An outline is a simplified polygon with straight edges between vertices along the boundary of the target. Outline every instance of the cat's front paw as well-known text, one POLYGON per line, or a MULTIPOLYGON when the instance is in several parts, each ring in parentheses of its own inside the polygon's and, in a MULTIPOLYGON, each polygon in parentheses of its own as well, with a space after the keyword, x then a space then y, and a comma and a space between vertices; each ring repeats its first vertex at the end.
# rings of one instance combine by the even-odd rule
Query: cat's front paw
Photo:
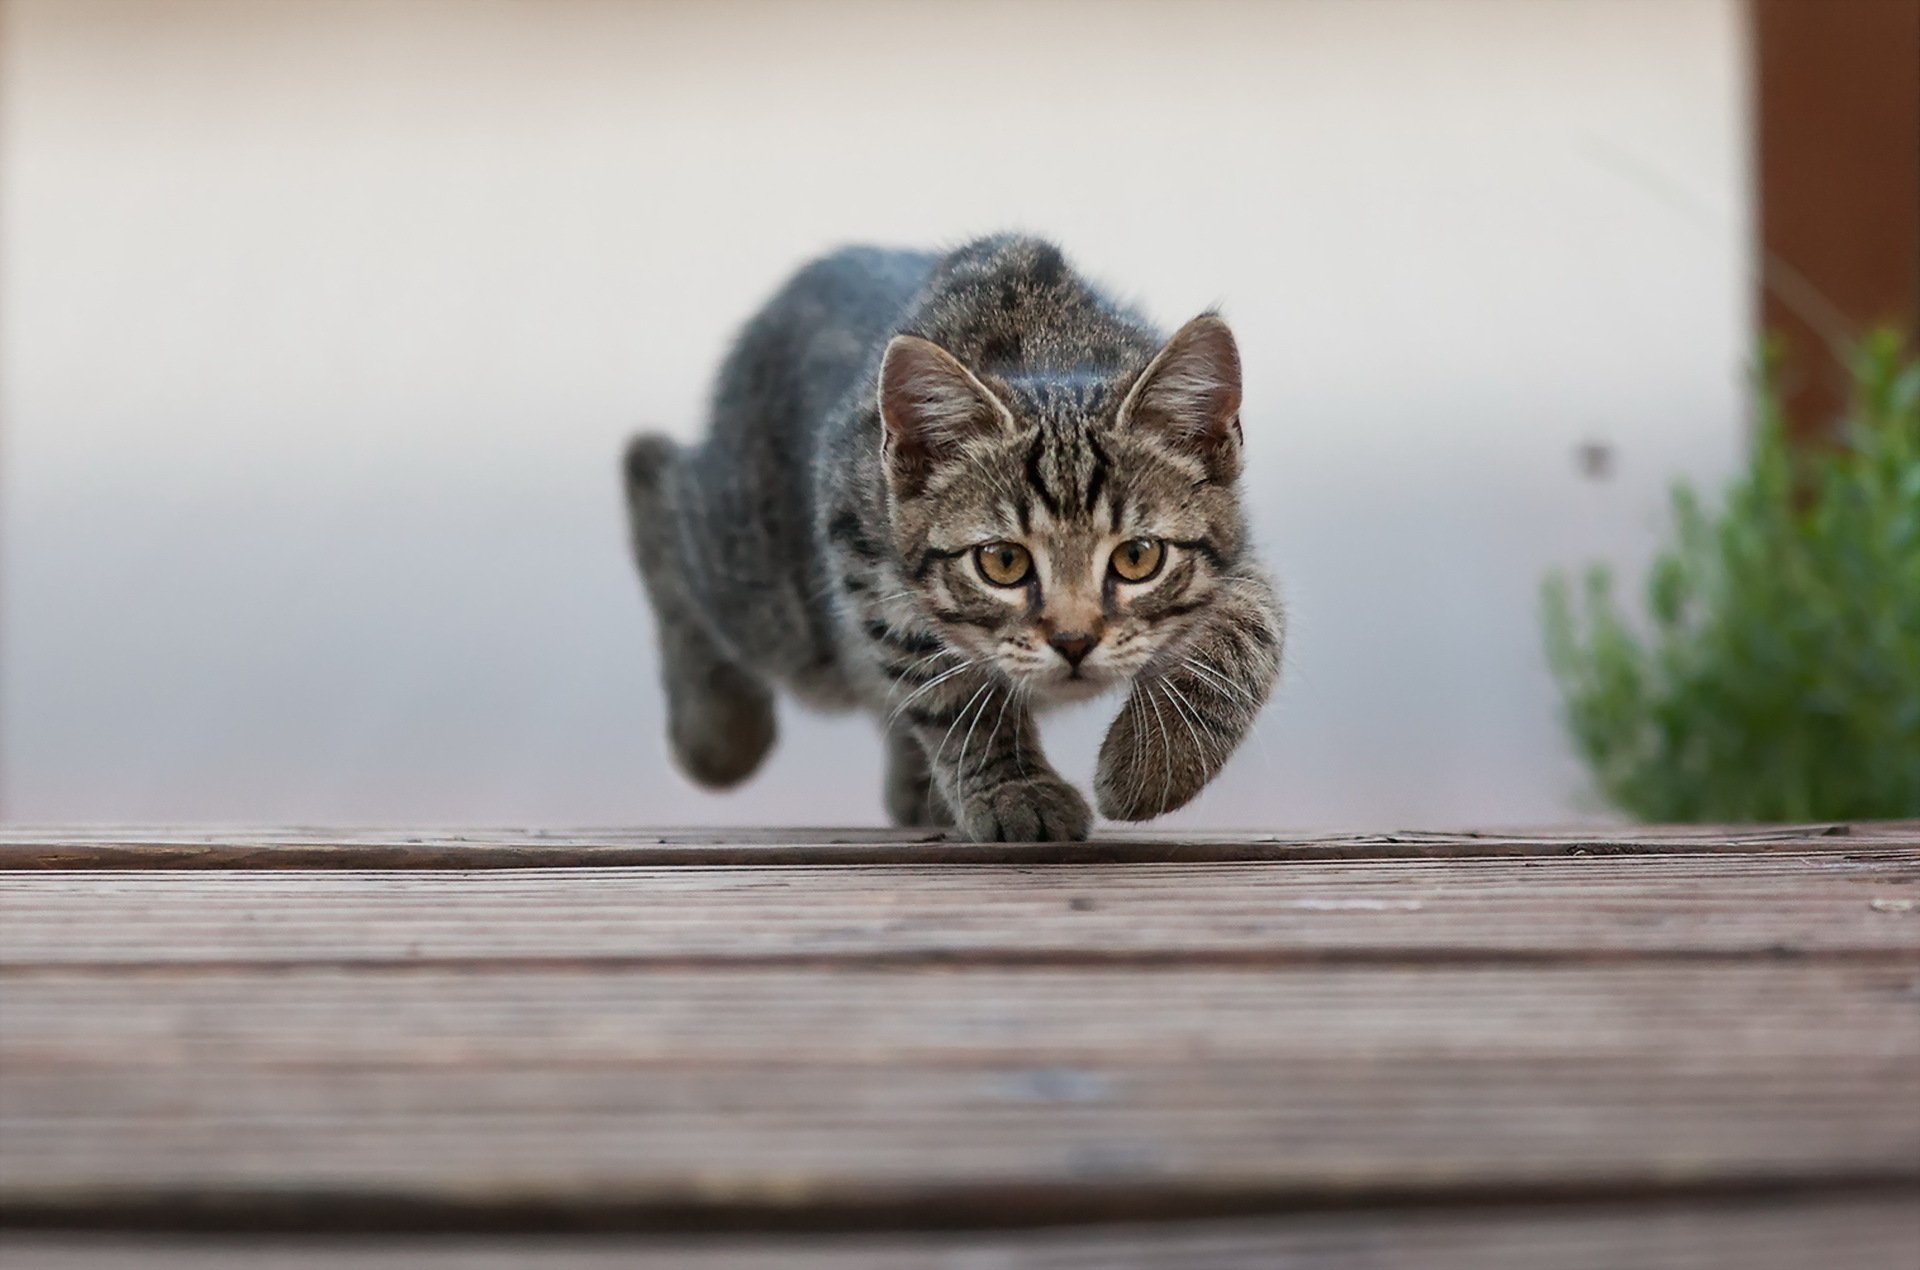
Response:
POLYGON ((966 798, 960 819, 963 831, 974 841, 1039 842, 1086 839, 1093 816, 1083 796, 1063 779, 1049 772, 1008 780, 988 792, 966 798))
POLYGON ((1169 813, 1189 803, 1205 786, 1218 767, 1185 725, 1187 721, 1165 705, 1158 716, 1142 705, 1130 704, 1111 725, 1100 750, 1093 787, 1101 814, 1116 821, 1144 821, 1169 813))

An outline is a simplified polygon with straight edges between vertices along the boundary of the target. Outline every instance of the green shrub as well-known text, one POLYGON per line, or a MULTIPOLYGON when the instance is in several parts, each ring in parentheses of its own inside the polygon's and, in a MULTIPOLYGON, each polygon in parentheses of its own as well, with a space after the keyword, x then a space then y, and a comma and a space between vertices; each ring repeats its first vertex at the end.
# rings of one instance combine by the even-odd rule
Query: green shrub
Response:
POLYGON ((1732 483, 1720 512, 1710 513, 1684 482, 1673 490, 1674 537, 1650 570, 1644 619, 1631 623, 1616 606, 1607 569, 1590 567, 1579 605, 1564 574, 1549 577, 1544 592, 1545 641, 1571 732, 1604 797, 1628 813, 1647 820, 1740 822, 1920 816, 1920 360, 1906 358, 1896 337, 1880 335, 1861 354, 1845 435, 1829 446, 1789 444, 1774 393, 1765 389, 1748 469, 1732 483))

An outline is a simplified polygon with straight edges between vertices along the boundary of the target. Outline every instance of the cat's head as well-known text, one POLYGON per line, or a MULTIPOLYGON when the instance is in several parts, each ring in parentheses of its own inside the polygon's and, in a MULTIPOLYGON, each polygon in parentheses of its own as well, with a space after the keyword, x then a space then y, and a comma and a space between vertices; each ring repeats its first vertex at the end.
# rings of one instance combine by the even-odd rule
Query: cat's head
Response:
POLYGON ((975 373, 935 343, 908 334, 888 346, 880 374, 879 400, 893 535, 919 606, 952 646, 1051 700, 1089 695, 1133 676, 1164 652, 1170 657, 1219 592, 1245 538, 1236 485, 1241 465, 1240 364, 1233 336, 1221 318, 1208 313, 1185 325, 1143 368, 1122 372, 975 373))

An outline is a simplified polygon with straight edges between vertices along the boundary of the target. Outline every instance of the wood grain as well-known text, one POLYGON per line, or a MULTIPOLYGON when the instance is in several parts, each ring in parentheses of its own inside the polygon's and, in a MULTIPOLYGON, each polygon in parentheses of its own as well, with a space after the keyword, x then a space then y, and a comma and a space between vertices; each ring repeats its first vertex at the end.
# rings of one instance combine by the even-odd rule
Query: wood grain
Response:
POLYGON ((0 964, 211 965, 265 961, 412 964, 424 961, 764 961, 1153 962, 1194 958, 1243 963, 1405 958, 1444 960, 1708 955, 1721 956, 1920 956, 1920 852, 1864 846, 1846 855, 1770 851, 1763 854, 1121 865, 731 866, 463 871, 101 871, 0 873, 0 964))
POLYGON ((918 1210, 958 1221, 1025 1212, 1114 1215, 1141 1204, 1186 1213, 1385 1196, 1776 1186, 1799 1179, 1920 1180, 1920 976, 1907 967, 1598 967, 1560 972, 1429 969, 1268 972, 580 972, 465 975, 459 972, 239 971, 160 980, 56 971, 7 978, 0 1064, 0 1191, 16 1211, 86 1207, 105 1195, 163 1192, 171 1205, 234 1205, 270 1191, 387 1199, 449 1214, 510 1195, 530 1214, 576 1207, 631 1213, 918 1210))

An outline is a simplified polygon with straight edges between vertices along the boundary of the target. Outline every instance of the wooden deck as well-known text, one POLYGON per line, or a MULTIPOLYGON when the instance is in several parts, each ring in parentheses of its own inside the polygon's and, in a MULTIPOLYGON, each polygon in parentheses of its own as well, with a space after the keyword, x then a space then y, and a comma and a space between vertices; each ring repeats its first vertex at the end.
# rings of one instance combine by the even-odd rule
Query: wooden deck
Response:
POLYGON ((1920 1264, 1920 822, 1742 831, 1114 839, 1067 847, 974 845, 864 833, 702 834, 0 832, 0 1260, 11 1270, 83 1267, 989 1267, 1666 1268, 1909 1270, 1920 1264))

